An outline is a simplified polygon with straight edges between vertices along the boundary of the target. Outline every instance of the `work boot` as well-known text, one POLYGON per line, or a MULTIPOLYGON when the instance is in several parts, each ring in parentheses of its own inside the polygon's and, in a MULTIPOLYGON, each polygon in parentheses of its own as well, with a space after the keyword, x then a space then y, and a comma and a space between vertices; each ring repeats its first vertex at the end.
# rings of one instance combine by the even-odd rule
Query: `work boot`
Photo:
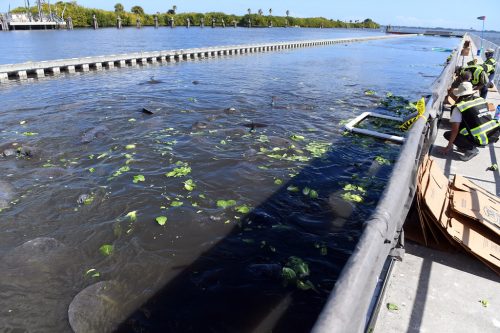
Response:
POLYGON ((474 157, 479 154, 479 149, 476 147, 473 148, 473 149, 465 151, 463 155, 460 155, 460 159, 463 161, 468 161, 474 157))

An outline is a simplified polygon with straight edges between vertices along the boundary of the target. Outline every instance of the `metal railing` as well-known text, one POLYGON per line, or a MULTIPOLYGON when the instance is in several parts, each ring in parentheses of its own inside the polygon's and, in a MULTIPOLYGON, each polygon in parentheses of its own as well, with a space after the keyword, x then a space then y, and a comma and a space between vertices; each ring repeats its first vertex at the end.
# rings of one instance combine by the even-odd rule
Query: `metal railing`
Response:
POLYGON ((399 156, 388 184, 375 211, 366 222, 363 232, 353 253, 344 267, 328 300, 313 329, 313 333, 326 333, 363 332, 367 327, 370 314, 370 305, 374 296, 377 283, 385 262, 390 254, 398 245, 403 225, 413 200, 416 188, 417 171, 422 155, 428 152, 430 144, 434 141, 437 131, 437 122, 441 114, 443 102, 447 94, 447 90, 451 83, 458 57, 458 52, 454 52, 452 57, 431 88, 432 94, 426 105, 426 119, 420 118, 414 123, 399 156))
MULTIPOLYGON (((500 81, 500 73, 498 73, 499 66, 498 62, 500 62, 500 46, 490 41, 483 39, 479 36, 471 33, 467 33, 466 37, 467 36, 472 40, 476 47, 482 47, 481 55, 480 56, 483 61, 485 60, 484 54, 486 49, 491 49, 495 50, 494 57, 497 61, 497 67, 495 73, 496 73, 493 81, 497 87, 500 81)), ((477 54, 477 50, 472 49, 473 55, 476 56, 477 54)))

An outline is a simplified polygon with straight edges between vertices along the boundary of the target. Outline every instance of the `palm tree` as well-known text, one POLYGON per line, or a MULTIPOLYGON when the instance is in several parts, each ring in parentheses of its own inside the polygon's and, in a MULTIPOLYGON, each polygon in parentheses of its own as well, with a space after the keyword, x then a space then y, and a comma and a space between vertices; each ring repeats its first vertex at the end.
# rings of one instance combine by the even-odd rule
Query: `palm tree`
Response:
POLYGON ((258 11, 258 15, 261 16, 262 16, 263 12, 262 9, 259 9, 258 11))
POLYGON ((175 15, 176 13, 177 7, 178 6, 174 5, 173 4, 172 9, 174 13, 175 15))
POLYGON ((289 12, 290 14, 289 10, 286 10, 286 16, 289 17, 289 12))
POLYGON ((247 10, 249 16, 251 13, 251 9, 249 8, 247 10))
POLYGON ((272 8, 270 8, 269 10, 269 14, 271 17, 272 13, 272 8))

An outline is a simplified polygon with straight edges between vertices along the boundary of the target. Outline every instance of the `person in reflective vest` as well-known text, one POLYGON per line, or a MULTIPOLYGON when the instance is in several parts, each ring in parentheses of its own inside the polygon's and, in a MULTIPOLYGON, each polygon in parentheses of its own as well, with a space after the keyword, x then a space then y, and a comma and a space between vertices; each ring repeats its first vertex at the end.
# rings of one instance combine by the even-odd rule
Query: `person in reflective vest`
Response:
POLYGON ((490 65, 480 64, 475 65, 471 65, 466 67, 461 70, 460 74, 463 75, 467 72, 471 72, 472 76, 471 82, 476 90, 480 90, 480 95, 482 98, 486 98, 488 90, 488 86, 487 85, 489 81, 488 78, 487 71, 492 69, 490 65))
POLYGON ((461 160, 468 161, 479 153, 478 147, 487 145, 498 141, 500 134, 500 124, 495 120, 490 115, 486 101, 481 97, 475 96, 472 84, 469 82, 462 82, 454 92, 454 95, 459 97, 452 111, 450 120, 451 126, 451 131, 444 132, 444 136, 448 141, 448 145, 440 150, 444 155, 448 154, 453 149, 453 145, 457 146, 459 152, 464 154, 459 156, 461 160))
POLYGON ((492 67, 488 73, 489 82, 488 86, 489 88, 493 88, 493 80, 494 78, 497 61, 496 60, 493 56, 495 51, 492 49, 487 49, 485 53, 486 59, 483 64, 485 64, 492 67))

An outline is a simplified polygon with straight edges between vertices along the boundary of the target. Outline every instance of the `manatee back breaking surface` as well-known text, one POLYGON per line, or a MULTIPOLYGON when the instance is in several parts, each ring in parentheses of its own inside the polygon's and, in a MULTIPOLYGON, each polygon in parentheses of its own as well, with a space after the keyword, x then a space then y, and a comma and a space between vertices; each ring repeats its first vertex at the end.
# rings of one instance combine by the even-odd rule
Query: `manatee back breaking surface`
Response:
POLYGON ((68 309, 68 316, 71 327, 75 333, 97 333, 112 332, 128 315, 131 310, 127 303, 125 297, 125 291, 122 285, 115 281, 101 281, 86 288, 75 296, 68 309))
POLYGON ((25 332, 69 332, 70 328, 67 319, 67 308, 74 293, 73 289, 78 286, 81 274, 74 260, 74 253, 66 246, 54 238, 40 237, 28 241, 12 249, 0 258, 0 286, 2 293, 0 300, 0 328, 10 328, 14 331, 25 332))

